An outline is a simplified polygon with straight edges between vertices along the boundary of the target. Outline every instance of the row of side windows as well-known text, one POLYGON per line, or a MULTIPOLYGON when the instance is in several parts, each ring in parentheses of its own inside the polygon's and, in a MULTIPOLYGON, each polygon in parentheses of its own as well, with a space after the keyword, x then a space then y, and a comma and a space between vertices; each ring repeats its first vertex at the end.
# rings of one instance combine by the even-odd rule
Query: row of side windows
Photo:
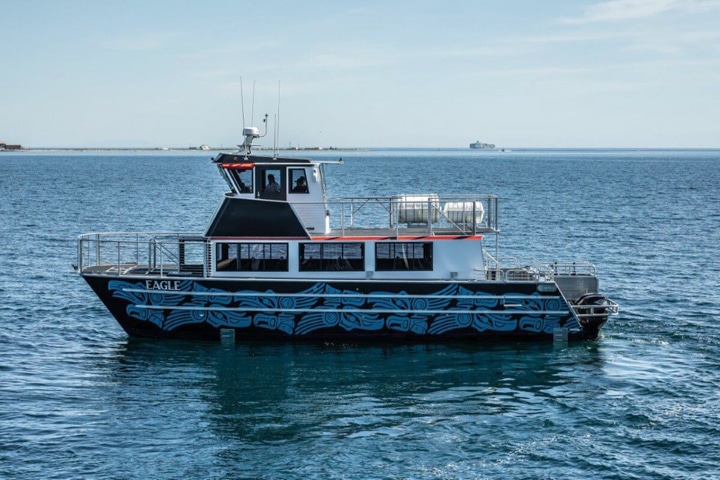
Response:
MULTIPOLYGON (((217 262, 216 271, 288 271, 288 243, 218 243, 216 254, 217 262)), ((361 243, 348 243, 332 242, 330 243, 300 243, 299 248, 299 271, 365 271, 365 245, 361 243)), ((432 242, 391 242, 375 244, 375 271, 422 270, 433 270, 432 242)))
MULTIPOLYGON (((258 191, 263 191, 277 193, 286 191, 283 185, 285 178, 281 169, 277 168, 266 168, 261 173, 261 185, 258 185, 258 191)), ((252 169, 231 169, 229 173, 237 187, 231 184, 229 185, 231 189, 240 193, 252 193, 254 189, 253 177, 256 172, 252 169)), ((309 189, 306 171, 304 168, 290 168, 288 171, 289 184, 287 190, 291 193, 300 193, 304 194, 309 193, 309 189)))

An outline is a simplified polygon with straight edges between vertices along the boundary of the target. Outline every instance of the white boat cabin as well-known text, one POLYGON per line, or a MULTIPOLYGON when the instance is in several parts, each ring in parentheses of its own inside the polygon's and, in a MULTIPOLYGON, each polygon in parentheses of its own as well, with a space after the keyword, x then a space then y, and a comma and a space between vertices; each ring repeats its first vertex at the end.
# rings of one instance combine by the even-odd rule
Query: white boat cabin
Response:
POLYGON ((203 235, 211 246, 209 275, 217 277, 244 277, 296 279, 321 278, 421 280, 472 280, 484 275, 482 232, 496 232, 496 198, 492 196, 397 195, 386 197, 349 197, 331 200, 326 197, 322 162, 296 158, 278 158, 238 153, 218 155, 214 160, 230 188, 203 235))

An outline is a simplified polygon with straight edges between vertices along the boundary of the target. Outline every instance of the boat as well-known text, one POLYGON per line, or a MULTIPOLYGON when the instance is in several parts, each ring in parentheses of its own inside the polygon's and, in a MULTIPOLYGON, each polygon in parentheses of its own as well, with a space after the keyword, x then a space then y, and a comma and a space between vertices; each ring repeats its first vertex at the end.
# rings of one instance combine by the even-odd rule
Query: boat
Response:
POLYGON ((444 195, 434 193, 330 198, 325 186, 325 165, 344 162, 254 154, 251 143, 261 135, 256 127, 243 128, 244 141, 237 151, 218 153, 211 161, 229 186, 203 233, 87 233, 77 237, 77 270, 129 336, 177 339, 350 342, 373 341, 422 342, 525 340, 594 340, 610 316, 617 314, 619 305, 600 292, 595 266, 587 262, 546 263, 536 260, 504 259, 498 255, 498 197, 488 194, 444 195))
POLYGON ((472 149, 493 149, 495 148, 495 144, 486 143, 480 142, 479 140, 477 141, 472 143, 468 146, 472 149))

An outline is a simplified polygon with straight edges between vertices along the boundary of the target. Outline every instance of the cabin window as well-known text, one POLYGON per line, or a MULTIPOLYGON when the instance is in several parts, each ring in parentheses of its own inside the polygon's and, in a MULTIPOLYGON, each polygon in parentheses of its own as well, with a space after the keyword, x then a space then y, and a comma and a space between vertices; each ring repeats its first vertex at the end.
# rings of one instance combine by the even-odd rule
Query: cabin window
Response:
POLYGON ((234 181, 237 186, 239 193, 249 193, 253 192, 253 174, 252 169, 243 169, 245 170, 236 169, 230 170, 230 171, 234 181))
POLYGON ((280 169, 264 169, 262 180, 262 188, 263 192, 268 193, 280 193, 284 191, 282 185, 282 177, 280 169))
POLYGON ((364 243, 332 243, 304 243, 300 244, 300 271, 364 271, 364 243))
POLYGON ((376 243, 376 250, 375 271, 416 270, 433 270, 432 251, 432 243, 428 242, 384 242, 382 243, 376 243))
POLYGON ((309 193, 309 190, 306 172, 304 168, 294 168, 289 170, 290 174, 290 185, 291 193, 302 193, 304 194, 309 193))
POLYGON ((288 271, 288 244, 284 243, 219 243, 217 246, 217 256, 216 271, 288 271))

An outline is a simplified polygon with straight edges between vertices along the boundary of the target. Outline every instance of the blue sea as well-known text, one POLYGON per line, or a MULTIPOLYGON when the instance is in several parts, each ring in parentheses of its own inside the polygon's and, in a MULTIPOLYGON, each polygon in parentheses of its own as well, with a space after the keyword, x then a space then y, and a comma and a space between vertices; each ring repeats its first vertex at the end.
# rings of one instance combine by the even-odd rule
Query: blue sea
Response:
POLYGON ((509 151, 429 150, 371 150, 305 153, 318 159, 344 158, 344 165, 327 165, 328 189, 331 196, 408 193, 492 193, 499 196, 500 250, 502 256, 536 257, 546 261, 589 261, 596 264, 602 290, 621 305, 621 314, 611 319, 596 342, 564 344, 430 345, 292 345, 131 340, 127 337, 71 266, 76 260, 76 235, 94 231, 203 231, 227 187, 210 162, 209 152, 115 153, 89 152, 0 152, 0 479, 508 479, 719 479, 720 472, 720 150, 521 150, 509 151))

